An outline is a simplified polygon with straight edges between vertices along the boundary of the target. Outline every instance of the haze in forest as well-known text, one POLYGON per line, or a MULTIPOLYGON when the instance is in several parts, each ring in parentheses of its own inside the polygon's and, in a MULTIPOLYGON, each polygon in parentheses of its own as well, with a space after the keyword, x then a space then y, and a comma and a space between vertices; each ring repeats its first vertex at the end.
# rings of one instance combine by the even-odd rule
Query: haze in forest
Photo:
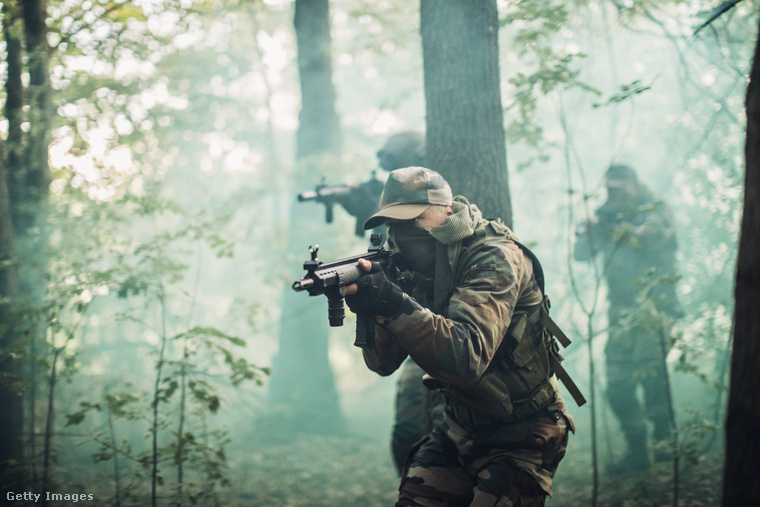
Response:
MULTIPOLYGON (((23 118, 13 117, 13 43, 30 48, 30 36, 11 15, 23 2, 2 2, 3 46, 0 136, 12 203, 15 161, 37 151, 50 166, 44 199, 26 194, 17 215, 33 226, 15 230, 15 247, 21 260, 17 313, 2 315, 24 338, 3 343, 2 356, 24 357, 21 383, 25 491, 95 495, 97 505, 190 504, 193 500, 206 505, 391 505, 398 486, 389 448, 397 374, 384 379, 369 371, 353 343, 355 319, 349 311, 343 327, 327 327, 327 299, 291 291, 314 244, 325 261, 366 252, 370 235, 357 236, 355 219, 337 204, 329 224, 324 204, 296 200, 317 185, 356 184, 386 177, 375 154, 392 133, 427 128, 418 2, 337 0, 329 1, 332 71, 340 150, 302 159, 295 153, 301 105, 293 1, 107 0, 46 0, 49 119, 38 114, 33 54, 22 57, 23 118), (283 351, 283 327, 303 337, 324 334, 325 348, 283 351)), ((744 0, 697 33, 719 2, 571 2, 530 0, 498 3, 500 77, 513 231, 542 260, 553 317, 572 339, 563 364, 587 396, 591 389, 589 362, 594 359, 598 442, 602 470, 622 454, 623 437, 605 401, 606 290, 596 266, 572 261, 575 227, 605 201, 603 175, 613 162, 631 165, 644 183, 674 209, 679 246, 678 294, 685 312, 668 359, 679 433, 682 499, 719 504, 737 245, 743 197, 745 93, 757 33, 759 2, 744 0)), ((590 413, 563 393, 577 426, 547 505, 587 505, 591 494, 590 413)), ((646 493, 635 480, 621 488, 603 475, 601 505, 622 505, 621 494, 641 505, 666 505, 672 493, 671 470, 663 465, 646 493)))

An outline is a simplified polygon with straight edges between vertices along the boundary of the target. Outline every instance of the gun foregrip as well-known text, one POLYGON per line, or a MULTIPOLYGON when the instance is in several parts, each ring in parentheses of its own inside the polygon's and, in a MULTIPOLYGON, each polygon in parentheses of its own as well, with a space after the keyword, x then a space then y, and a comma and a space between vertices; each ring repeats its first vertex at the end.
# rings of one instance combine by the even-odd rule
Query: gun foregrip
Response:
POLYGON ((338 327, 342 326, 345 318, 344 298, 338 293, 328 295, 328 315, 329 325, 332 327, 338 327))

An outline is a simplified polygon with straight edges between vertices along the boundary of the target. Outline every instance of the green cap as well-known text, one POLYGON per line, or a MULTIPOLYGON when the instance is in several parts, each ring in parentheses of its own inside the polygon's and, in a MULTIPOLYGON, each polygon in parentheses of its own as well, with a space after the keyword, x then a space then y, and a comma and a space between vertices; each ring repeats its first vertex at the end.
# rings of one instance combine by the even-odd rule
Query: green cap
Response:
POLYGON ((385 184, 380 203, 380 210, 369 218, 364 225, 364 230, 373 229, 389 219, 400 220, 410 220, 419 216, 432 205, 451 206, 453 202, 453 195, 450 187, 440 174, 427 168, 413 166, 395 170, 391 172, 385 184))

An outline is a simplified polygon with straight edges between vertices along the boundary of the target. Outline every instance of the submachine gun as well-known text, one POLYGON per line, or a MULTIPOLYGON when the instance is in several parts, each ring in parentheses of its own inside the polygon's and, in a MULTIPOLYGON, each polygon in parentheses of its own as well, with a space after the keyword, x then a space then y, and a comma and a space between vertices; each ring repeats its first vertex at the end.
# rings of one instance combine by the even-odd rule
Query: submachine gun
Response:
POLYGON ((356 218, 355 235, 359 237, 364 237, 363 223, 379 209, 379 201, 383 190, 384 184, 375 177, 374 170, 369 181, 358 184, 345 184, 328 186, 322 181, 312 190, 298 194, 298 202, 314 201, 325 204, 325 223, 332 223, 334 216, 334 205, 339 204, 351 215, 356 218))
MULTIPOLYGON (((326 295, 328 300, 328 319, 331 327, 342 327, 345 316, 344 301, 344 288, 368 274, 357 264, 360 258, 378 264, 391 279, 396 278, 395 273, 397 269, 394 265, 391 253, 382 247, 382 235, 374 232, 371 236, 371 243, 367 253, 356 255, 325 263, 317 259, 318 245, 308 248, 312 258, 304 262, 303 267, 307 272, 305 276, 292 284, 292 288, 297 292, 307 291, 310 296, 326 295)), ((375 321, 374 316, 365 316, 357 315, 356 330, 356 339, 354 345, 362 348, 374 346, 374 331, 375 321)))

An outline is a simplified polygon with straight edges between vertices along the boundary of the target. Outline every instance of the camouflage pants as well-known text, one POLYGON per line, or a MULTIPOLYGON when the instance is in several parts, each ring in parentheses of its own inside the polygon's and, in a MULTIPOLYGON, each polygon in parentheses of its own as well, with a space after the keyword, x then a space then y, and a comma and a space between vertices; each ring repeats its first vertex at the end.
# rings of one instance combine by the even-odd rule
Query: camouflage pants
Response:
POLYGON ((546 413, 518 423, 465 430, 457 424, 446 413, 443 423, 416 445, 406 465, 399 489, 399 497, 396 507, 417 506, 430 506, 449 507, 460 506, 531 507, 544 505, 546 495, 551 492, 551 478, 565 453, 568 437, 568 429, 572 429, 572 421, 564 415, 564 411, 549 409, 546 413))

